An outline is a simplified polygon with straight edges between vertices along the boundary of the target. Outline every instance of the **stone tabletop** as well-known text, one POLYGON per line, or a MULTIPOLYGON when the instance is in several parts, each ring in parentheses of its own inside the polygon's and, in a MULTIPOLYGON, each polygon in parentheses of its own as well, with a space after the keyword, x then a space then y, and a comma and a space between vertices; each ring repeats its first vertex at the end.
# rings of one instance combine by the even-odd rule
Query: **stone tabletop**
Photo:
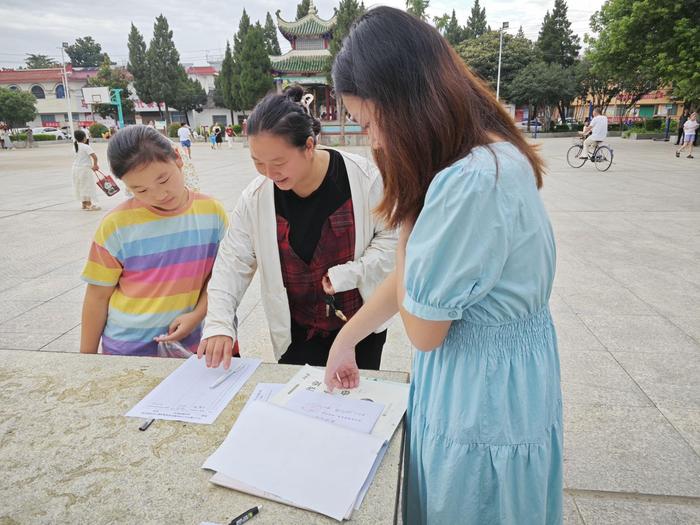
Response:
MULTIPOLYGON (((125 413, 180 364, 181 360, 152 358, 0 350, 0 492, 3 501, 0 510, 0 523, 120 523, 184 523, 196 525, 202 521, 225 523, 240 513, 261 503, 265 509, 254 519, 254 525, 289 523, 319 524, 338 523, 330 518, 216 486, 208 482, 212 473, 201 468, 202 463, 222 442, 257 382, 282 383, 290 379, 299 367, 263 363, 212 426, 158 420, 145 432, 137 430, 142 420, 124 417, 125 413)), ((391 524, 396 520, 403 429, 402 425, 394 436, 382 464, 361 508, 353 514, 352 523, 391 524)), ((404 382, 408 375, 401 372, 365 372, 369 376, 404 382)))

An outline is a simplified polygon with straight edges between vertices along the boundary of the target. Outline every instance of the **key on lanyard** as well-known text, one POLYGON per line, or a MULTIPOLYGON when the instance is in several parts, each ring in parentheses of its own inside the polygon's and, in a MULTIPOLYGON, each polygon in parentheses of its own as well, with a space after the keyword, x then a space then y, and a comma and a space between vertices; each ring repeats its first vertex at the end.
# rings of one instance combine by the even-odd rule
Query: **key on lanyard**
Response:
POLYGON ((325 295, 324 301, 326 304, 326 316, 328 317, 330 313, 330 309, 332 308, 335 315, 344 322, 347 322, 347 318, 340 309, 338 309, 335 303, 335 296, 325 295))

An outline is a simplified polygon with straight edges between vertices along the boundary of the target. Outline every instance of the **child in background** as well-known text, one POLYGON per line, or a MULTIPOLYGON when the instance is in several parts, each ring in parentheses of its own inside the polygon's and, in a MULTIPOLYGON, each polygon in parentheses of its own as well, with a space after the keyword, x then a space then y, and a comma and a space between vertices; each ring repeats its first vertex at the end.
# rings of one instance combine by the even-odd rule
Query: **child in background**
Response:
POLYGON ((74 133, 75 142, 74 143, 76 154, 72 169, 73 183, 76 198, 82 203, 82 209, 86 211, 96 211, 102 209, 94 203, 97 196, 94 172, 99 170, 97 157, 92 148, 87 143, 87 138, 85 133, 81 130, 76 130, 74 133))
POLYGON ((82 353, 96 353, 101 339, 103 354, 158 356, 158 342, 178 341, 188 350, 195 351, 200 340, 201 324, 207 309, 206 286, 220 242, 226 231, 227 219, 222 205, 216 200, 188 189, 184 184, 183 160, 170 141, 153 128, 141 125, 128 127, 111 137, 107 154, 112 172, 135 195, 105 216, 96 233, 82 277, 88 284, 84 300, 80 349, 82 353))

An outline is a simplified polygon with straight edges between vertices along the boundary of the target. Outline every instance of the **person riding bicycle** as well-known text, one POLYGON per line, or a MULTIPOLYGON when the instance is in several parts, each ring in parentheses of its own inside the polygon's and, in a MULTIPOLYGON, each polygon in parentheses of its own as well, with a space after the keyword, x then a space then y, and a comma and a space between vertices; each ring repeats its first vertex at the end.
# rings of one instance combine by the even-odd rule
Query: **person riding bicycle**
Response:
POLYGON ((606 116, 602 115, 599 108, 595 108, 593 111, 593 118, 588 125, 584 127, 582 134, 585 135, 590 132, 590 135, 583 141, 583 148, 578 157, 582 159, 589 158, 592 160, 593 151, 598 144, 606 138, 608 127, 608 120, 606 116))

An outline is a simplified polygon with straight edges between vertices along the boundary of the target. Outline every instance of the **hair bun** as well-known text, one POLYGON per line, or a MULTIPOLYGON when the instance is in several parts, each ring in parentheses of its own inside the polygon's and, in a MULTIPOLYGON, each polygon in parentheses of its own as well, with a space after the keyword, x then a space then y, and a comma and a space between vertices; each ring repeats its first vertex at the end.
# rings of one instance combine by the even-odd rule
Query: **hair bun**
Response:
POLYGON ((304 88, 298 85, 288 87, 283 94, 289 99, 297 103, 301 103, 302 99, 304 95, 304 88))

